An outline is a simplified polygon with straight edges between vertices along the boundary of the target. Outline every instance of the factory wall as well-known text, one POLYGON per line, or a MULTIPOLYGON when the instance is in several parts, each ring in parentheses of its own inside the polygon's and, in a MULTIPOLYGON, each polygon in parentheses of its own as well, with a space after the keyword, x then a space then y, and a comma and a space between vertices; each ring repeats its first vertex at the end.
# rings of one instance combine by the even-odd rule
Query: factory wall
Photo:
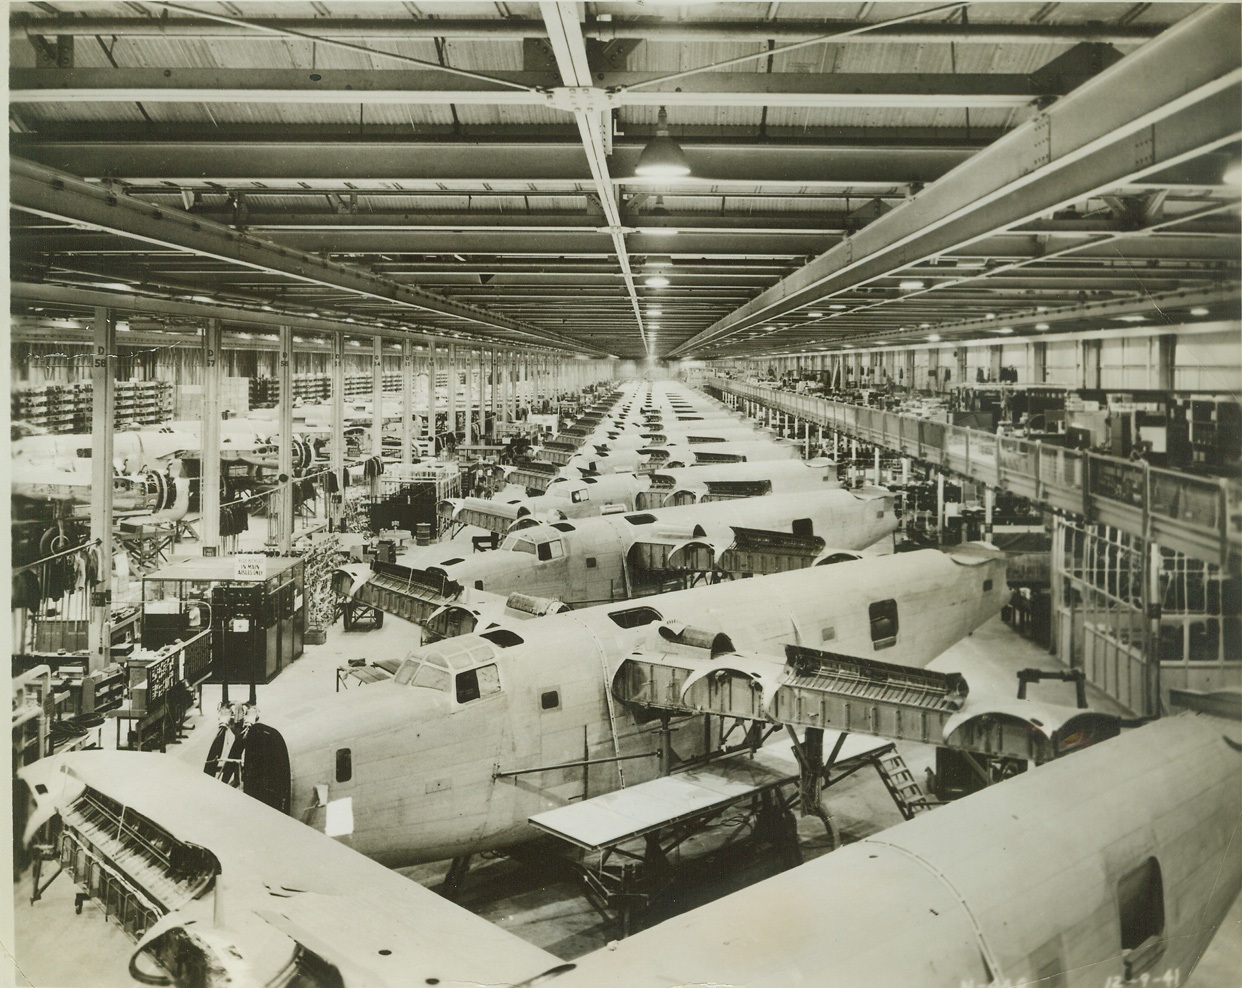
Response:
POLYGON ((779 373, 796 368, 805 374, 841 367, 855 369, 849 381, 889 380, 921 390, 943 390, 947 386, 984 380, 996 382, 1002 367, 1016 369, 1018 384, 1050 384, 1075 389, 1136 390, 1189 390, 1217 394, 1233 393, 1242 370, 1242 324, 1234 320, 1168 327, 1105 329, 1047 337, 1028 337, 999 342, 992 339, 815 352, 801 356, 724 361, 711 365, 747 374, 779 373), (860 379, 856 368, 873 368, 870 374, 860 379))

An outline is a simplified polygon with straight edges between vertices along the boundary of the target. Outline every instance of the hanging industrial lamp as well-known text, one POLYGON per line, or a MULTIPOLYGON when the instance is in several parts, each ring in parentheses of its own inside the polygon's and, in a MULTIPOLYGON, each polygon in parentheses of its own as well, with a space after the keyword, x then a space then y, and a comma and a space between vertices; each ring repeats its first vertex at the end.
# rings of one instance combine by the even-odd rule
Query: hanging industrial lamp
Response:
POLYGON ((637 175, 656 177, 675 177, 689 175, 691 170, 683 150, 669 135, 666 109, 662 106, 659 111, 656 136, 643 148, 635 170, 637 175))

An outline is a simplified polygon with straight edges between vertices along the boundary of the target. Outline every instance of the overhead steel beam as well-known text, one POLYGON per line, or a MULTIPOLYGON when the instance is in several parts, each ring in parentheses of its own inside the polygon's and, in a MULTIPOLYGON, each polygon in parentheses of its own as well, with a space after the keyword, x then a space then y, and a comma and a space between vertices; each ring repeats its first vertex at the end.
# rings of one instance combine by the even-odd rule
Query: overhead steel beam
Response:
POLYGON ((773 318, 1031 219, 1060 206, 1242 138, 1242 123, 1237 112, 1239 85, 1242 81, 1242 20, 1239 7, 1229 4, 1206 7, 1104 72, 904 204, 886 214, 677 349, 676 356, 773 318))
MULTIPOLYGON (((251 18, 249 24, 219 22, 182 16, 156 18, 97 16, 97 2, 57 2, 61 11, 79 11, 82 16, 43 16, 15 13, 8 24, 12 41, 38 37, 79 36, 225 39, 236 38, 270 39, 272 29, 349 39, 409 40, 442 38, 453 39, 501 40, 545 37, 546 23, 536 19, 512 18, 475 19, 410 17, 378 18, 251 18)), ((863 35, 834 38, 833 44, 946 42, 992 44, 1030 44, 1098 42, 1122 45, 1143 43, 1163 30, 1160 24, 1109 24, 1093 21, 1085 23, 1051 24, 1015 23, 906 23, 875 29, 863 35)), ((674 19, 617 17, 610 21, 592 20, 582 25, 583 36, 596 40, 715 41, 803 41, 857 28, 864 22, 855 20, 803 19, 752 21, 682 21, 674 19)))
POLYGON ((357 269, 250 236, 176 210, 160 209, 65 173, 57 172, 18 158, 10 158, 10 203, 17 209, 196 254, 213 257, 249 268, 282 274, 296 281, 337 288, 355 295, 383 300, 417 311, 447 316, 468 325, 500 332, 518 341, 576 348, 574 341, 513 320, 496 317, 482 310, 457 304, 357 269))
POLYGON ((628 89, 661 78, 658 73, 611 72, 558 86, 555 78, 539 72, 497 72, 492 75, 526 89, 508 88, 481 80, 453 77, 427 70, 321 70, 248 68, 241 74, 235 69, 166 68, 12 68, 9 72, 9 102, 15 104, 82 102, 240 103, 384 105, 511 105, 571 108, 587 91, 598 108, 633 106, 762 106, 796 108, 856 107, 1009 108, 1026 106, 1041 96, 1060 95, 1062 90, 1036 85, 1028 75, 992 73, 704 73, 638 89, 628 89))
POLYGON ((612 125, 610 109, 596 98, 597 89, 593 89, 593 76, 580 26, 576 3, 540 2, 540 10, 561 77, 578 99, 571 102, 598 199, 608 225, 614 251, 629 297, 638 333, 646 350, 648 342, 625 240, 625 234, 617 194, 610 175, 609 154, 611 150, 612 125))
MULTIPOLYGON (((325 318, 311 318, 303 314, 277 310, 269 312, 236 307, 170 299, 134 294, 14 281, 9 284, 11 299, 15 302, 69 307, 87 311, 96 306, 105 306, 116 312, 167 316, 172 318, 201 320, 218 319, 225 323, 274 330, 285 324, 302 333, 379 336, 393 341, 411 340, 417 343, 429 343, 434 339, 445 340, 444 335, 411 329, 391 329, 364 323, 348 323, 325 318)), ((542 347, 506 342, 506 345, 530 350, 563 352, 563 348, 542 347)), ((493 342, 490 338, 471 334, 463 337, 464 341, 487 344, 493 342)))
MULTIPOLYGON (((13 154, 84 177, 109 177, 118 182, 167 181, 192 190, 249 183, 279 192, 279 183, 320 183, 334 191, 343 190, 342 173, 357 187, 367 182, 395 183, 394 188, 413 190, 420 181, 457 189, 471 188, 482 182, 525 184, 525 191, 537 191, 541 183, 589 183, 594 181, 581 144, 514 142, 481 150, 479 143, 458 141, 271 140, 238 142, 137 140, 127 141, 34 140, 14 137, 13 154)), ((854 188, 856 196, 916 182, 930 183, 971 157, 976 149, 955 147, 826 147, 822 144, 719 142, 697 144, 681 142, 695 173, 688 179, 662 182, 665 195, 681 187, 703 189, 715 184, 774 185, 784 189, 816 184, 854 188)), ((644 184, 633 172, 644 143, 613 143, 611 155, 615 183, 644 184)))
MULTIPOLYGON (((552 259, 608 258, 614 255, 607 234, 566 233, 558 237, 512 233, 446 233, 369 230, 283 230, 266 232, 267 239, 296 250, 347 255, 453 254, 524 258, 545 257, 552 259)), ((647 233, 630 234, 630 250, 635 254, 677 254, 699 258, 727 260, 769 259, 802 260, 841 238, 828 233, 819 244, 802 234, 757 234, 749 238, 731 238, 725 243, 713 233, 689 233, 667 238, 647 233)), ((18 252, 94 252, 106 254, 152 253, 149 245, 111 241, 85 232, 40 230, 20 235, 18 252)))

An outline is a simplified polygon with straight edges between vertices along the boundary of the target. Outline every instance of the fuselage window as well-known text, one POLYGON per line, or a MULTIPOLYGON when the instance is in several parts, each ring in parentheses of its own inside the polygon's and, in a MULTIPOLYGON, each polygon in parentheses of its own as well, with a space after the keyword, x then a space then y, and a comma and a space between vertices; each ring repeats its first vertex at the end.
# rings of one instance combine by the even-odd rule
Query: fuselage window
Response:
POLYGON ((609 613, 609 618, 621 628, 633 628, 652 623, 663 619, 654 608, 641 606, 609 613))
POLYGON ((535 546, 530 540, 517 540, 511 547, 513 551, 535 554, 535 546))
POLYGON ((626 521, 635 526, 650 524, 655 523, 657 519, 654 515, 643 513, 624 516, 626 521))
POLYGON ((993 586, 993 581, 990 579, 984 581, 983 586, 983 591, 988 592, 992 590, 993 586))
POLYGON ((352 753, 350 748, 342 748, 336 750, 335 763, 335 778, 337 783, 342 783, 350 781, 352 777, 352 753))
POLYGON ((875 650, 895 646, 898 632, 898 614, 896 600, 888 599, 869 604, 869 610, 871 637, 875 650))
POLYGON ((512 647, 523 643, 524 639, 512 631, 504 628, 484 633, 480 636, 503 648, 512 647))
POLYGON ((1118 900, 1121 946, 1128 954, 1123 956, 1126 981, 1133 980, 1152 967, 1163 953, 1165 920, 1162 876, 1159 862, 1153 856, 1122 877, 1118 884, 1118 900))
POLYGON ((456 696, 458 704, 462 704, 499 692, 500 688, 497 666, 491 664, 460 673, 456 677, 456 696))
POLYGON ((558 540, 539 544, 537 548, 537 558, 541 561, 547 561, 560 558, 564 555, 562 542, 558 540))
POLYGON ((559 694, 559 690, 549 690, 541 692, 540 703, 541 709, 545 711, 559 709, 560 705, 559 694))
POLYGON ((589 492, 582 489, 571 492, 571 503, 581 503, 589 499, 589 492))

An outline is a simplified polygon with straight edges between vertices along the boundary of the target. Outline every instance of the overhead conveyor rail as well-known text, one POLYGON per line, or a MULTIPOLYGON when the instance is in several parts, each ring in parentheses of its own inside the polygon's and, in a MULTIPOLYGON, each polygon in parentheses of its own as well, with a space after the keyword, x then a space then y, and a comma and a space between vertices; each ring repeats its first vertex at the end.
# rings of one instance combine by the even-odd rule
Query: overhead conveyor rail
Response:
POLYGON ((707 388, 751 400, 806 421, 900 453, 943 470, 1118 529, 1219 566, 1234 576, 1242 572, 1242 484, 1232 479, 1198 477, 1102 455, 1006 437, 907 415, 790 393, 723 378, 707 378, 707 388))
POLYGON ((612 682, 615 698, 657 714, 712 714, 793 729, 834 730, 931 744, 996 758, 1009 758, 1040 763, 1116 735, 1121 727, 1117 717, 1092 711, 1004 698, 973 700, 961 675, 933 672, 789 644, 784 661, 772 656, 732 651, 727 639, 689 628, 662 634, 671 644, 661 651, 644 650, 623 661, 612 682))

